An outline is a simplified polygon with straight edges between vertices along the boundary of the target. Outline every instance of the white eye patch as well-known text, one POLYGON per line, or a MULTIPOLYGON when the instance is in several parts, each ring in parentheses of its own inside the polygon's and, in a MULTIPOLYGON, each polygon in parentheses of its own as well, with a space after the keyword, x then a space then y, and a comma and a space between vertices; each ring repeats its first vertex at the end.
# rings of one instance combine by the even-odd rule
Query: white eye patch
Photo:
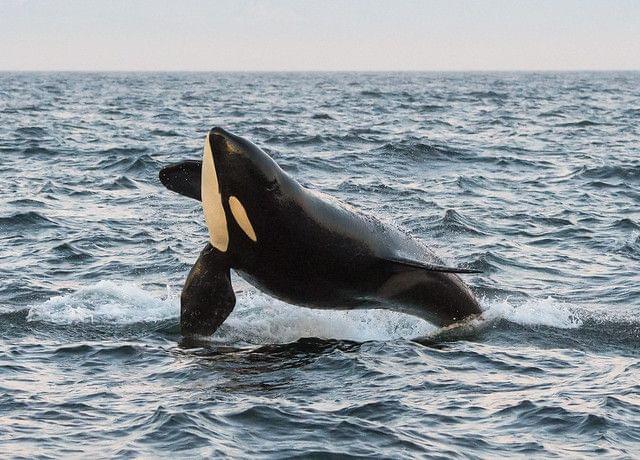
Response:
POLYGON ((209 134, 207 134, 203 154, 203 162, 201 176, 201 195, 204 214, 212 246, 222 252, 226 252, 229 244, 229 236, 226 217, 223 207, 213 155, 210 145, 209 134))
POLYGON ((240 227, 244 232, 252 241, 256 242, 257 240, 256 234, 247 214, 245 209, 241 202, 234 196, 229 196, 229 205, 233 216, 236 221, 240 227))

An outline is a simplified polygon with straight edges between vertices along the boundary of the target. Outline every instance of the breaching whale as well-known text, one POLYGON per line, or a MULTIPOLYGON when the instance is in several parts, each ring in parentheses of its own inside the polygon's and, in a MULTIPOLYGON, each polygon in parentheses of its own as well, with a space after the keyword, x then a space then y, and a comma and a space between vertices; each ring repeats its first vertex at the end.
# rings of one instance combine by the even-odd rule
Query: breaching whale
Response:
POLYGON ((211 335, 224 322, 235 306, 235 295, 231 284, 230 269, 264 292, 289 303, 309 308, 330 309, 389 309, 417 316, 439 326, 446 326, 481 312, 478 301, 456 273, 475 273, 475 270, 447 267, 425 246, 400 230, 373 217, 363 214, 331 197, 304 187, 282 170, 270 156, 248 140, 217 127, 207 132, 202 161, 190 160, 167 166, 160 171, 160 180, 170 190, 201 201, 210 238, 187 277, 181 296, 181 331, 183 335, 211 335))

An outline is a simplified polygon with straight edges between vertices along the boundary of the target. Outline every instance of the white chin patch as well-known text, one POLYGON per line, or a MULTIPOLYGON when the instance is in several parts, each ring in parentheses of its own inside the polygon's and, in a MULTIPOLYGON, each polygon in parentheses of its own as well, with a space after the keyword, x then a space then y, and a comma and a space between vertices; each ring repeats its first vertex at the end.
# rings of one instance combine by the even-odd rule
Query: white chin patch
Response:
POLYGON ((232 214, 234 218, 240 227, 244 232, 252 241, 256 242, 257 240, 256 234, 245 209, 241 202, 234 196, 230 196, 229 201, 229 206, 232 214))
MULTIPOLYGON (((203 155, 203 162, 201 176, 201 192, 202 202, 205 219, 208 229, 210 241, 213 247, 222 252, 226 252, 229 244, 229 236, 226 217, 223 207, 214 161, 209 138, 209 134, 207 134, 203 155)), ((240 225, 243 230, 247 231, 240 225)))

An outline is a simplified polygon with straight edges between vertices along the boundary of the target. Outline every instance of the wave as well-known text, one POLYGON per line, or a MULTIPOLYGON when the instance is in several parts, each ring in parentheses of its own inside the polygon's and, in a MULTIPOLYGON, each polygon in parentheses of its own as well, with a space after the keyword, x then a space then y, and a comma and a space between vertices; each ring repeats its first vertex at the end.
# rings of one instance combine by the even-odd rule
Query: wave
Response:
POLYGON ((626 255, 629 257, 637 260, 640 259, 640 231, 634 230, 622 241, 622 245, 617 248, 618 252, 626 255))
POLYGON ((415 139, 409 139, 398 142, 393 142, 387 143, 373 150, 373 152, 397 156, 404 158, 431 160, 444 160, 449 161, 453 159, 461 159, 469 157, 469 153, 459 149, 455 149, 448 146, 415 139))
POLYGON ((42 208, 48 205, 44 202, 36 199, 30 198, 19 198, 12 200, 8 201, 7 204, 15 206, 20 208, 25 207, 30 207, 28 206, 42 208))
MULTIPOLYGON (((238 293, 236 309, 213 337, 213 341, 229 344, 250 344, 255 345, 291 343, 303 338, 311 337, 325 339, 349 340, 357 342, 394 340, 441 336, 444 330, 415 317, 387 310, 358 310, 354 311, 314 310, 290 305, 272 298, 260 292, 251 289, 238 293)), ((54 297, 29 309, 26 318, 30 322, 38 321, 64 325, 81 323, 98 324, 121 324, 146 323, 170 320, 177 322, 179 315, 179 305, 178 294, 167 287, 166 292, 162 295, 148 291, 133 283, 104 280, 94 285, 83 287, 72 293, 54 297)), ((485 321, 476 321, 470 325, 481 329, 502 320, 524 326, 546 326, 558 329, 579 329, 585 320, 580 311, 550 297, 536 300, 514 301, 507 298, 482 301, 485 321)))
POLYGON ((176 137, 180 136, 180 134, 173 130, 154 129, 148 134, 163 137, 176 137))
POLYGON ((624 181, 631 181, 640 179, 640 165, 635 162, 631 164, 617 165, 606 165, 591 167, 581 167, 573 173, 574 177, 593 179, 620 179, 624 181))
POLYGON ((377 90, 363 90, 359 92, 360 96, 362 96, 376 98, 380 98, 385 96, 385 93, 382 92, 377 90))
POLYGON ((118 153, 110 155, 98 163, 99 169, 114 171, 120 171, 130 173, 149 173, 154 172, 159 169, 160 163, 147 154, 137 155, 142 149, 111 149, 114 151, 118 150, 118 153))
POLYGON ((500 101, 501 100, 505 100, 510 96, 507 94, 489 90, 486 91, 473 91, 466 94, 468 96, 478 99, 492 99, 500 101))
POLYGON ((79 261, 86 260, 92 258, 90 254, 76 247, 67 241, 57 245, 51 249, 52 254, 53 253, 57 260, 74 261, 79 261))
POLYGON ((37 146, 31 146, 24 148, 22 152, 27 155, 55 155, 59 153, 58 151, 50 149, 45 147, 37 146))
POLYGON ((326 113, 316 113, 311 116, 312 119, 321 120, 336 120, 332 116, 326 113))
POLYGON ((550 296, 543 299, 529 299, 522 301, 513 301, 508 298, 500 299, 496 299, 489 302, 485 301, 482 302, 485 308, 484 315, 488 321, 494 321, 503 319, 513 323, 525 326, 547 326, 560 329, 573 329, 580 328, 583 324, 583 320, 580 316, 578 310, 550 296))
POLYGON ((445 106, 437 104, 425 104, 421 106, 420 105, 419 110, 426 112, 441 111, 445 110, 445 106))
POLYGON ((409 339, 434 333, 438 328, 422 320, 396 312, 381 310, 352 311, 314 310, 290 305, 255 291, 249 291, 238 299, 238 307, 216 334, 216 340, 227 342, 247 342, 253 344, 280 343, 290 343, 306 337, 315 337, 325 339, 349 340, 358 342, 409 339))
POLYGON ((59 225, 52 220, 37 212, 33 211, 29 211, 25 212, 19 212, 7 217, 0 217, 0 228, 7 230, 18 230, 28 228, 36 228, 55 227, 59 225))
POLYGON ((640 231, 640 224, 636 222, 629 218, 624 218, 617 220, 612 224, 611 223, 611 228, 617 228, 622 230, 635 231, 640 231))
POLYGON ((597 126, 603 124, 601 123, 590 120, 585 119, 583 120, 582 120, 557 124, 558 127, 584 127, 597 126))
POLYGON ((125 176, 120 176, 115 179, 107 181, 103 186, 104 189, 109 190, 134 189, 139 187, 138 186, 135 181, 125 176))
POLYGON ((434 231, 440 230, 446 233, 464 233, 472 235, 486 235, 488 232, 486 228, 481 224, 463 215, 459 212, 452 209, 447 209, 444 215, 434 226, 434 231))
POLYGON ((303 135, 281 136, 274 136, 266 141, 269 142, 280 142, 285 145, 290 146, 304 146, 321 145, 327 141, 326 137, 317 134, 315 135, 303 135))
POLYGON ((116 323, 123 324, 158 321, 177 317, 179 310, 177 298, 168 288, 165 297, 157 297, 133 283, 103 280, 93 285, 83 287, 74 292, 64 295, 54 297, 41 304, 30 307, 27 316, 28 321, 44 321, 58 324, 89 323, 116 323))
POLYGON ((47 136, 47 131, 44 127, 34 126, 27 127, 19 127, 14 131, 20 136, 29 139, 35 138, 39 139, 43 138, 47 136))

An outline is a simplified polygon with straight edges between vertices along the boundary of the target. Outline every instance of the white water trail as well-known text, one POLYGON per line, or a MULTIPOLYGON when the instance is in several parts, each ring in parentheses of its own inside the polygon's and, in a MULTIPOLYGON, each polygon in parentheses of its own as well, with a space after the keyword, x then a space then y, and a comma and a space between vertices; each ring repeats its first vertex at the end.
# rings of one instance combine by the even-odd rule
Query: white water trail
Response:
MULTIPOLYGON (((282 343, 292 342, 304 337, 312 337, 358 341, 407 339, 432 336, 438 333, 440 329, 418 318, 387 310, 359 310, 355 311, 315 310, 294 306, 274 299, 254 289, 248 289, 238 294, 236 308, 215 335, 213 340, 228 343, 244 342, 253 344, 282 343)), ((83 287, 72 293, 54 297, 43 303, 31 307, 27 317, 28 321, 42 321, 60 324, 91 323, 107 323, 126 324, 174 319, 178 322, 179 312, 179 295, 168 288, 165 295, 158 295, 148 291, 133 283, 103 280, 91 286, 83 287)), ((527 326, 539 325, 565 329, 581 327, 582 320, 571 306, 549 298, 513 302, 508 298, 483 302, 484 317, 489 323, 501 319, 527 326)))
POLYGON ((121 324, 159 321, 177 317, 179 313, 179 299, 168 288, 165 297, 155 296, 150 292, 131 282, 119 282, 107 280, 103 280, 89 286, 83 287, 74 292, 65 295, 53 297, 45 302, 31 307, 28 313, 27 320, 31 321, 35 320, 46 321, 59 324, 87 323, 117 323, 121 324))
POLYGON ((583 322, 576 309, 569 305, 550 297, 542 299, 531 299, 516 301, 512 300, 508 297, 503 299, 496 299, 489 301, 483 301, 484 317, 489 321, 504 319, 517 324, 528 326, 546 326, 563 329, 568 329, 579 328, 583 322))

